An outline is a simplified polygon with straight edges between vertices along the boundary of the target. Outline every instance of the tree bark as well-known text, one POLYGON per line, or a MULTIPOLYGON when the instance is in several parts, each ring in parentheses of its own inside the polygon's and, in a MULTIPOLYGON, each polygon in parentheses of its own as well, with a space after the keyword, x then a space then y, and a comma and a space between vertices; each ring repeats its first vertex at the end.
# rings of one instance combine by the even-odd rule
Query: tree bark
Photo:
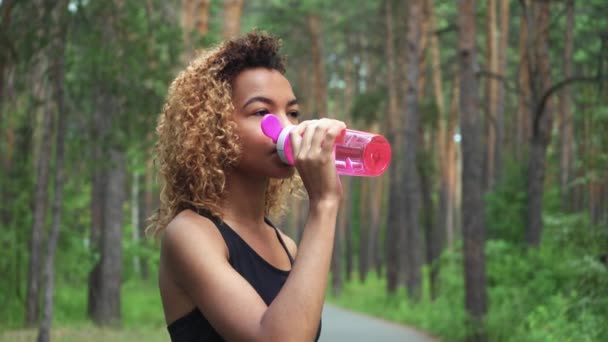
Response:
POLYGON ((224 0, 224 12, 223 31, 223 35, 224 39, 228 39, 236 36, 240 34, 241 26, 241 14, 244 1, 242 0, 224 0))
MULTIPOLYGON (((560 100, 560 147, 560 190, 563 210, 572 210, 570 191, 568 189, 573 177, 573 150, 574 138, 572 104, 571 89, 565 86, 561 93, 560 100)), ((572 59, 573 57, 573 39, 575 19, 574 14, 574 0, 567 0, 566 5, 566 31, 564 57, 564 74, 565 78, 572 77, 573 67, 572 59)))
MULTIPOLYGON (((387 228, 385 241, 386 251, 386 265, 387 291, 392 294, 396 292, 399 280, 400 259, 399 246, 401 239, 400 235, 402 234, 401 207, 404 195, 401 190, 401 171, 402 167, 401 158, 396 158, 392 162, 393 164, 389 170, 389 204, 387 219, 387 228)), ((398 155, 401 149, 399 135, 399 121, 397 115, 398 108, 397 99, 397 88, 394 40, 394 30, 392 16, 392 5, 390 0, 385 0, 385 22, 386 32, 385 49, 387 70, 388 106, 387 124, 388 130, 387 138, 393 147, 393 154, 398 155)))
MULTIPOLYGON (((506 146, 505 138, 505 95, 506 95, 504 82, 498 80, 496 94, 495 118, 496 124, 496 138, 494 168, 495 181, 502 181, 504 147, 506 146)), ((497 73, 506 78, 507 72, 507 59, 509 31, 510 1, 499 1, 499 19, 498 24, 499 32, 497 58, 497 73)))
MULTIPOLYGON (((122 205, 127 198, 126 189, 126 174, 123 147, 121 142, 113 133, 113 128, 118 127, 122 99, 113 91, 110 80, 102 78, 94 85, 95 89, 94 99, 95 107, 92 120, 93 129, 94 157, 100 162, 95 164, 91 204, 92 208, 92 233, 91 245, 93 250, 97 252, 100 257, 89 276, 89 316, 97 325, 118 325, 121 319, 120 314, 120 290, 122 266, 122 230, 123 216, 122 205)), ((111 44, 117 39, 117 18, 115 13, 121 13, 120 3, 112 3, 110 9, 115 11, 105 16, 102 27, 103 37, 106 43, 111 44)))
POLYGON ((475 76, 476 54, 475 0, 459 0, 458 7, 460 82, 460 104, 463 157, 463 172, 462 176, 463 192, 462 218, 463 222, 465 293, 465 307, 471 318, 471 330, 467 333, 471 340, 485 340, 483 330, 482 320, 487 311, 487 303, 484 246, 485 237, 483 216, 484 208, 482 197, 483 187, 480 181, 482 174, 482 167, 481 148, 483 140, 477 93, 477 82, 475 76))
MULTIPOLYGON (((544 190, 544 181, 546 170, 546 151, 550 140, 553 123, 553 109, 548 102, 543 103, 543 99, 547 96, 551 85, 548 48, 549 30, 549 3, 534 3, 536 16, 534 19, 536 30, 529 32, 534 32, 534 58, 530 70, 530 78, 532 90, 532 102, 535 106, 534 115, 534 120, 532 124, 532 136, 528 163, 527 196, 528 200, 527 209, 527 221, 526 240, 529 246, 535 247, 540 244, 542 233, 542 201, 544 190)), ((528 28, 530 28, 531 16, 528 15, 528 28)))
MULTIPOLYGON (((486 173, 484 177, 486 190, 492 189, 494 185, 495 171, 495 160, 497 121, 496 116, 498 81, 491 77, 487 79, 486 98, 487 107, 486 108, 486 125, 487 133, 486 144, 482 145, 486 147, 486 164, 485 169, 486 173)), ((488 0, 487 5, 487 50, 488 70, 493 74, 498 74, 498 36, 496 8, 496 0, 488 0)))
POLYGON ((459 180, 459 165, 461 164, 458 159, 460 144, 456 145, 454 136, 456 131, 456 126, 459 119, 459 115, 460 79, 458 75, 458 70, 456 70, 454 78, 452 82, 452 90, 449 116, 447 126, 446 167, 447 171, 446 180, 445 207, 446 212, 445 216, 446 234, 446 241, 448 248, 453 248, 456 233, 456 226, 458 221, 456 217, 459 208, 457 204, 461 202, 459 198, 459 190, 461 187, 459 180))
POLYGON ((433 300, 438 293, 438 287, 436 281, 439 270, 439 264, 435 261, 440 255, 443 249, 446 232, 454 230, 451 224, 451 213, 453 210, 453 204, 452 199, 449 195, 450 171, 450 162, 451 154, 449 153, 448 144, 453 144, 453 138, 447 130, 447 122, 443 89, 443 79, 441 67, 439 44, 439 40, 436 33, 436 25, 433 4, 433 0, 426 0, 425 3, 429 18, 429 26, 431 66, 433 93, 438 113, 438 126, 436 150, 437 162, 440 177, 439 184, 439 200, 437 214, 435 221, 436 231, 432 236, 432 242, 427 250, 428 257, 431 269, 430 275, 431 289, 431 295, 433 300))
MULTIPOLYGON (((518 98, 516 127, 514 147, 516 156, 519 161, 524 161, 528 152, 525 147, 529 145, 530 137, 530 131, 531 115, 529 101, 532 99, 529 76, 529 70, 530 64, 529 57, 528 44, 529 36, 528 21, 524 15, 521 15, 520 19, 519 42, 519 47, 518 85, 520 92, 518 98)), ((529 0, 523 0, 521 5, 525 8, 529 7, 529 0)))
POLYGON ((209 14, 210 10, 211 0, 199 0, 197 6, 196 11, 195 26, 200 36, 204 36, 208 34, 209 28, 209 14))
POLYGON ((371 181, 370 185, 373 190, 372 197, 373 197, 373 201, 371 205, 371 221, 370 228, 368 231, 369 235, 368 242, 368 265, 373 265, 378 277, 382 277, 382 257, 380 251, 382 250, 379 245, 383 213, 381 208, 387 208, 384 201, 386 192, 386 183, 387 185, 386 177, 377 177, 371 181))
POLYGON ((327 110, 327 89, 325 77, 325 69, 323 55, 323 51, 321 19, 318 15, 312 14, 308 16, 308 26, 311 44, 311 59, 313 63, 313 96, 315 101, 315 105, 313 117, 316 118, 326 117, 328 115, 327 110))
POLYGON ((404 138, 404 183, 401 189, 405 195, 405 206, 404 211, 406 232, 405 237, 408 259, 407 257, 406 282, 408 294, 412 300, 419 300, 421 293, 421 268, 422 264, 421 237, 421 230, 419 222, 420 200, 421 196, 420 191, 417 156, 418 152, 419 130, 420 122, 418 108, 418 97, 419 59, 421 55, 421 28, 422 2, 418 0, 413 0, 410 4, 408 16, 407 48, 407 91, 405 95, 405 128, 403 132, 404 138))
POLYGON ((64 164, 66 123, 66 116, 64 102, 64 75, 65 71, 64 64, 65 43, 67 30, 66 14, 69 0, 61 0, 52 11, 52 20, 53 24, 50 44, 47 57, 52 61, 50 72, 50 82, 53 89, 52 107, 57 113, 56 151, 55 158, 54 197, 52 205, 52 225, 47 245, 47 253, 44 268, 44 302, 42 320, 38 332, 37 342, 50 342, 50 331, 53 318, 54 272, 54 258, 60 230, 62 204, 63 204, 64 164))
MULTIPOLYGON (((37 323, 39 319, 39 311, 40 289, 42 266, 41 253, 42 249, 44 225, 45 225, 48 202, 48 193, 51 150, 52 144, 50 143, 52 135, 52 129, 55 114, 51 101, 50 91, 44 81, 46 75, 49 62, 47 56, 43 56, 38 67, 42 76, 40 100, 42 103, 42 137, 39 141, 35 192, 33 207, 33 219, 30 242, 30 257, 28 271, 28 276, 26 304, 26 312, 25 322, 26 326, 31 326, 37 323)), ((47 16, 46 11, 42 17, 47 16)))

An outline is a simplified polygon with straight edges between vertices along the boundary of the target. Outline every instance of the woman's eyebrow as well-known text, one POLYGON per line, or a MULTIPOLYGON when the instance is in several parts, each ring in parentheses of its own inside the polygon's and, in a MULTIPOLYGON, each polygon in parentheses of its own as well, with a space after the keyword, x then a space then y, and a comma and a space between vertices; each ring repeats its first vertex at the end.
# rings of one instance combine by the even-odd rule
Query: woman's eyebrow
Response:
POLYGON ((266 97, 260 96, 255 96, 246 101, 244 105, 243 104, 243 108, 247 107, 250 104, 254 102, 262 102, 266 104, 271 105, 275 103, 270 99, 266 97))
MULTIPOLYGON (((246 101, 242 108, 246 107, 250 104, 256 102, 261 102, 270 105, 275 105, 274 101, 269 98, 262 96, 256 96, 251 98, 246 101)), ((298 104, 298 99, 294 98, 287 103, 287 107, 292 106, 298 104)))

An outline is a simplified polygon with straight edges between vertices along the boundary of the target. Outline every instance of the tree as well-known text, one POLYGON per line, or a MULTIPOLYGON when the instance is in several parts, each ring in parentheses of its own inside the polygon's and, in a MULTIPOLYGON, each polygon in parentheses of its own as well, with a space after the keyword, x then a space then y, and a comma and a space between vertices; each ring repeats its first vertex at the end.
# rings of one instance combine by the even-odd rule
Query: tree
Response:
POLYGON ((64 166, 66 123, 66 110, 64 102, 64 79, 65 67, 64 58, 67 28, 68 0, 60 0, 52 11, 52 22, 53 22, 49 52, 51 63, 50 77, 53 90, 52 103, 57 115, 57 120, 55 167, 54 196, 52 206, 52 225, 47 244, 47 253, 44 268, 44 302, 42 319, 38 334, 38 342, 50 342, 50 331, 53 319, 54 293, 54 261, 59 235, 61 220, 61 213, 63 206, 63 188, 65 173, 64 166))
POLYGON ((403 185, 402 190, 405 195, 404 211, 405 236, 407 255, 406 282, 409 296, 415 300, 420 298, 422 257, 421 244, 421 230, 419 221, 420 201, 421 196, 418 169, 418 161, 417 156, 418 152, 419 130, 420 124, 418 102, 418 82, 420 75, 419 65, 422 51, 421 42, 422 34, 421 30, 422 4, 421 0, 415 0, 410 2, 407 22, 408 26, 407 39, 407 72, 406 76, 407 88, 405 96, 405 126, 403 132, 403 141, 405 154, 404 163, 403 185))
MULTIPOLYGON (((574 145, 573 136, 574 117, 572 111, 572 104, 571 91, 570 87, 564 87, 560 97, 560 123, 559 127, 560 139, 560 188, 563 208, 568 210, 572 209, 570 192, 568 189, 573 179, 573 143, 574 145)), ((573 76, 573 40, 575 22, 574 11, 574 0, 568 0, 566 3, 566 33, 564 55, 564 76, 568 78, 573 76)))
MULTIPOLYGON (((399 278, 400 261, 399 254, 402 230, 401 213, 401 205, 404 195, 401 190, 401 176, 402 164, 399 157, 395 159, 392 166, 389 170, 389 204, 387 219, 387 227, 385 248, 386 250, 386 263, 387 291, 390 293, 395 293, 397 289, 399 278)), ((385 25, 386 29, 385 42, 385 48, 387 71, 388 105, 387 125, 388 129, 387 137, 394 149, 392 153, 396 154, 401 150, 400 146, 399 131, 397 87, 395 53, 394 45, 393 8, 391 0, 385 0, 384 5, 385 25)))
POLYGON ((230 38, 236 36, 240 33, 241 27, 241 15, 243 4, 243 0, 224 0, 224 11, 223 32, 223 36, 225 39, 230 38))
MULTIPOLYGON (((30 256, 28 273, 26 313, 25 322, 28 326, 34 325, 39 320, 40 282, 41 284, 40 276, 42 268, 41 254, 43 241, 43 231, 46 218, 48 202, 48 193, 51 151, 52 144, 50 144, 52 133, 52 126, 55 114, 52 105, 51 90, 42 82, 38 99, 42 105, 43 124, 42 125, 42 138, 39 142, 38 151, 36 186, 33 208, 33 219, 30 244, 30 256)), ((48 71, 47 67, 50 63, 49 56, 42 51, 37 68, 41 79, 46 79, 48 71)), ((46 22, 50 15, 48 6, 44 6, 44 2, 36 2, 39 12, 38 16, 41 22, 46 22)), ((41 28, 41 32, 45 32, 46 28, 41 28)), ((43 39, 47 39, 47 37, 39 37, 43 39)))
POLYGON ((527 215, 526 240, 529 246, 538 246, 540 242, 542 233, 542 201, 544 190, 544 181, 546 170, 546 151, 550 141, 553 123, 554 109, 548 101, 549 91, 551 85, 548 47, 549 31, 549 3, 544 2, 540 3, 535 2, 530 8, 524 7, 524 14, 529 32, 527 48, 530 52, 529 70, 529 78, 532 98, 528 102, 533 105, 532 128, 528 161, 527 192, 527 215))
POLYGON ((484 206, 482 197, 483 189, 480 181, 482 174, 482 166, 481 149, 483 138, 477 91, 477 83, 475 74, 476 56, 476 45, 475 41, 476 33, 475 16, 476 0, 459 0, 458 7, 459 47, 460 82, 460 120, 462 136, 463 162, 462 185, 463 199, 462 212, 465 288, 465 307, 470 316, 473 330, 469 333, 470 339, 483 340, 483 333, 481 329, 482 320, 487 310, 484 245, 485 241, 484 224, 484 206))

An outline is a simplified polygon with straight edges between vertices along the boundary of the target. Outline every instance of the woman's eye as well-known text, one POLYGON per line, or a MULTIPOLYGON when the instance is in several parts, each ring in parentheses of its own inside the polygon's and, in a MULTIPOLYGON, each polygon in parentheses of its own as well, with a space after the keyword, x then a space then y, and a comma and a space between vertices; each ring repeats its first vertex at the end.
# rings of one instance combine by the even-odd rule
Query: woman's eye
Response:
POLYGON ((269 111, 265 109, 262 109, 257 111, 253 114, 259 116, 263 116, 270 113, 269 112, 269 111))
POLYGON ((289 113, 290 116, 296 119, 299 118, 300 114, 300 112, 298 111, 293 111, 289 113))

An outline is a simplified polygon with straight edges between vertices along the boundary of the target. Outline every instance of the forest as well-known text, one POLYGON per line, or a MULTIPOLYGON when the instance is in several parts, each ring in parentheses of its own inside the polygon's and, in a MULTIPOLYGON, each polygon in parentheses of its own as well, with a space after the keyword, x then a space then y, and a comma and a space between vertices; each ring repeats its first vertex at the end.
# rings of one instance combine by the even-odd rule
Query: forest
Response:
MULTIPOLYGON (((345 121, 350 128, 380 133, 390 141, 393 157, 389 170, 380 177, 341 177, 345 196, 339 213, 327 302, 420 329, 444 341, 608 341, 608 45, 608 2, 604 0, 324 0, 143 0, 0 0, 0 341, 100 341, 168 341, 157 282, 159 240, 145 234, 148 219, 158 206, 160 185, 155 166, 155 128, 171 82, 195 55, 227 39, 256 29, 281 37, 290 81, 302 107, 302 119, 329 117, 345 121)), ((301 235, 307 208, 306 198, 297 197, 286 204, 293 210, 274 221, 297 242, 301 235)))

